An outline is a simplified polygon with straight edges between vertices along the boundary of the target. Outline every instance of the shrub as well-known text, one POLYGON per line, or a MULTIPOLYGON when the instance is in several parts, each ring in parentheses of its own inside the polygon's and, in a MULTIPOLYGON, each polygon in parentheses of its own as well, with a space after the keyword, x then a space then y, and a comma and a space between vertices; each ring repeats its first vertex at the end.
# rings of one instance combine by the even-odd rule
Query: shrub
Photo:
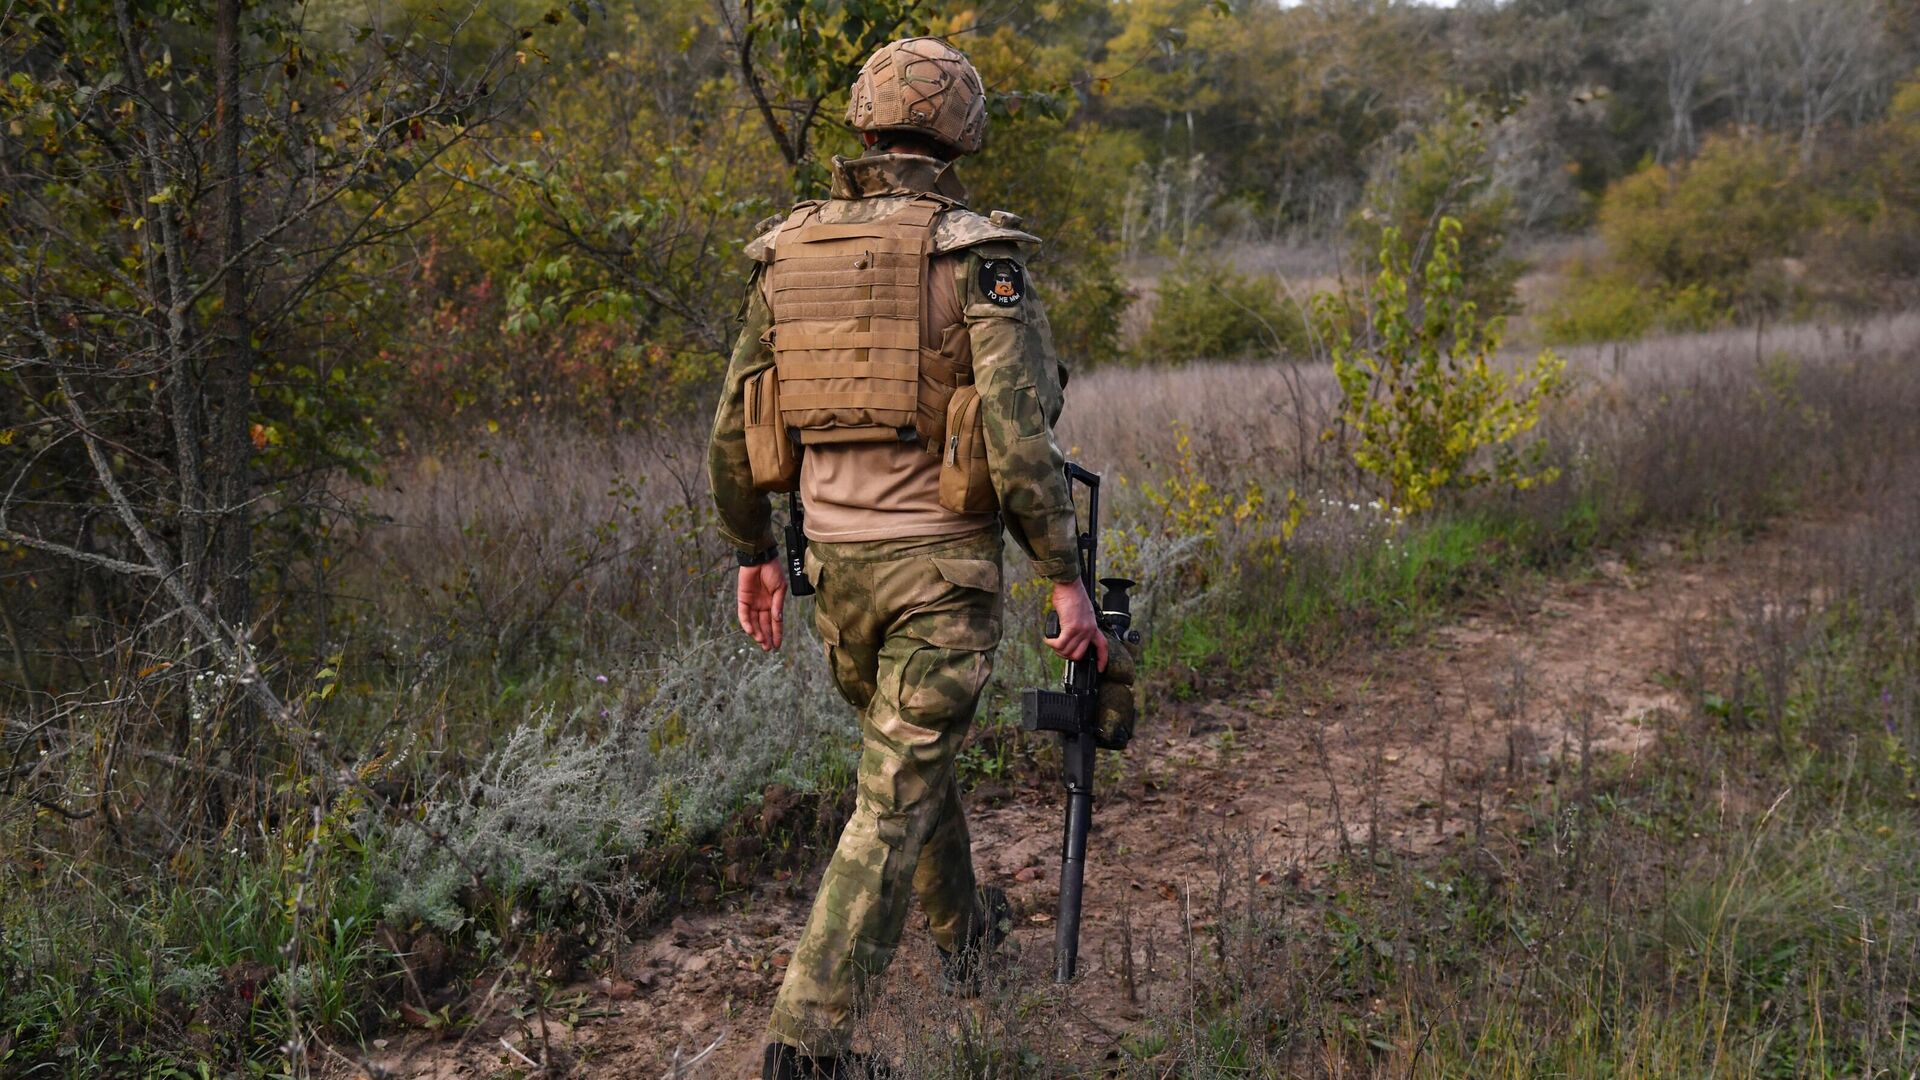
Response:
POLYGON ((1572 270, 1566 289, 1541 316, 1542 335, 1548 343, 1561 344, 1630 340, 1640 338, 1653 328, 1655 311, 1646 289, 1618 275, 1598 272, 1583 264, 1572 270))
POLYGON ((1806 251, 1807 290, 1818 299, 1856 310, 1909 306, 1913 302, 1915 278, 1920 277, 1920 76, 1907 81, 1892 98, 1885 122, 1830 137, 1815 166, 1823 198, 1824 222, 1806 251))
POLYGON ((613 909, 644 899, 654 883, 626 871, 626 860, 654 845, 714 834, 728 814, 773 780, 803 789, 845 765, 851 726, 839 696, 831 691, 822 652, 801 635, 782 653, 764 654, 729 635, 687 643, 603 710, 597 723, 582 714, 563 721, 542 710, 506 738, 474 773, 435 801, 422 829, 396 834, 397 875, 389 917, 453 931, 471 914, 465 886, 480 883, 494 893, 551 908, 570 903, 613 909))
POLYGON ((1181 362, 1200 359, 1230 359, 1262 354, 1299 354, 1305 352, 1306 332, 1299 306, 1279 300, 1280 283, 1270 275, 1243 275, 1221 264, 1187 260, 1162 279, 1149 326, 1135 347, 1136 357, 1144 362, 1181 362))
POLYGON ((1516 441, 1538 424, 1544 402, 1557 392, 1564 361, 1544 351, 1527 371, 1513 376, 1492 365, 1504 331, 1500 318, 1481 322, 1460 269, 1460 222, 1442 217, 1416 294, 1414 264, 1395 229, 1387 229, 1380 254, 1381 269, 1372 295, 1371 340, 1356 346, 1344 306, 1337 300, 1321 305, 1342 398, 1341 420, 1356 441, 1352 456, 1361 469, 1388 483, 1394 507, 1409 513, 1431 509, 1440 490, 1497 483, 1521 489, 1556 478, 1558 470, 1537 464, 1543 443, 1535 442, 1529 459, 1516 451, 1516 441))
POLYGON ((1818 206, 1791 147, 1773 138, 1711 137, 1695 160, 1671 167, 1651 165, 1613 185, 1604 196, 1598 219, 1610 269, 1665 298, 1690 290, 1717 298, 1721 310, 1735 315, 1777 311, 1789 298, 1777 272, 1781 258, 1795 253, 1805 232, 1818 222, 1818 206))
POLYGON ((1564 293, 1549 306, 1541 320, 1543 336, 1550 345, 1635 340, 1655 330, 1676 332, 1704 330, 1726 323, 1730 314, 1721 295, 1709 286, 1695 285, 1668 289, 1640 284, 1616 270, 1583 265, 1574 268, 1564 293))

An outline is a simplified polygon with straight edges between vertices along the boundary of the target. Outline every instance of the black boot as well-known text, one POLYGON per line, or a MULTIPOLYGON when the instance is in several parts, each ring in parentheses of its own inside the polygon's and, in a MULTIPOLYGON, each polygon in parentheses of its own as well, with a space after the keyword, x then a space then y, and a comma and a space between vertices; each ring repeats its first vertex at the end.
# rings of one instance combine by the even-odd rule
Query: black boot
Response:
POLYGON ((816 1057, 807 1055, 786 1044, 770 1043, 765 1047, 762 1080, 893 1080, 895 1075, 892 1069, 881 1060, 868 1055, 850 1054, 834 1057, 816 1057))
POLYGON ((979 921, 970 926, 966 938, 953 950, 939 949, 943 990, 963 997, 975 997, 982 991, 989 959, 1009 935, 1012 924, 1012 909, 1004 890, 990 886, 978 890, 980 912, 979 921))
POLYGON ((812 1073, 810 1068, 803 1070, 796 1060, 797 1054, 792 1047, 779 1043, 768 1043, 764 1051, 762 1080, 797 1080, 812 1073))

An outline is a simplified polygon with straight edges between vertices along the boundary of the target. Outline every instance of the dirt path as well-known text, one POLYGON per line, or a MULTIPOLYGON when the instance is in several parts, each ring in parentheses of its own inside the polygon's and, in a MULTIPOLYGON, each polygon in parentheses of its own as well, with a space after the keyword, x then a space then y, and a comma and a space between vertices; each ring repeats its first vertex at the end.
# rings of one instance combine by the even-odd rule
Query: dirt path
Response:
MULTIPOLYGON (((1120 912, 1126 910, 1134 964, 1172 968, 1184 927, 1208 920, 1221 836, 1254 837, 1261 885, 1310 875, 1345 843, 1418 855, 1496 817, 1516 792, 1592 755, 1619 755, 1628 766, 1652 742, 1661 714, 1681 704, 1657 679, 1682 636, 1697 633, 1742 584, 1779 558, 1778 545, 1764 542, 1693 560, 1656 546, 1626 563, 1605 559, 1592 575, 1548 584, 1478 608, 1402 647, 1362 650, 1319 671, 1309 683, 1194 707, 1179 717, 1145 722, 1114 792, 1097 803, 1076 999, 1086 1014, 1106 1017, 1109 1033, 1141 1015, 1122 994, 1120 912)), ((724 910, 686 916, 629 949, 618 977, 586 988, 592 1013, 557 1034, 583 1076, 652 1078, 721 1039, 687 1077, 756 1077, 766 1011, 812 895, 810 881, 764 882, 724 910)), ((974 802, 970 814, 981 881, 1007 887, 1020 913, 1017 978, 1043 984, 1049 973, 1061 798, 1050 783, 974 802)), ((518 1063, 489 1032, 458 1047, 404 1039, 377 1057, 397 1076, 447 1078, 497 1075, 518 1063)), ((915 915, 889 983, 911 987, 928 982, 930 949, 915 915)))

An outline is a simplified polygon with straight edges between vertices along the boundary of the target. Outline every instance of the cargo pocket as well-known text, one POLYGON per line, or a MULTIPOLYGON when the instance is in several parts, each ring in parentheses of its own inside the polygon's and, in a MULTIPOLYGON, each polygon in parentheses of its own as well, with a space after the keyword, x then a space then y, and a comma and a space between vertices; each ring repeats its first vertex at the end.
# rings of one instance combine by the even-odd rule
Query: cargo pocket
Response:
POLYGON ((797 491, 799 474, 799 455, 780 418, 777 368, 770 368, 748 380, 745 386, 745 437, 753 485, 760 490, 775 492, 797 491))
POLYGON ((980 397, 976 387, 969 385, 956 390, 949 405, 940 481, 939 504, 953 513, 988 513, 998 509, 997 497, 992 487, 983 428, 980 397))
POLYGON ((989 559, 933 557, 930 561, 942 581, 950 588, 942 592, 939 583, 930 583, 929 602, 910 616, 900 629, 905 635, 932 646, 951 650, 992 651, 999 643, 1001 636, 1001 571, 997 561, 989 559))
MULTIPOLYGON (((889 649, 907 648, 890 670, 900 681, 882 686, 899 704, 901 722, 915 729, 945 732, 971 718, 981 690, 992 671, 992 653, 1002 637, 1000 571, 997 559, 933 557, 929 560, 939 579, 920 578, 926 602, 896 628, 900 638, 889 642, 889 649)), ((901 743, 911 742, 912 730, 888 734, 901 743)))
POLYGON ((962 559, 934 557, 931 561, 942 578, 949 583, 964 588, 977 590, 997 595, 1000 591, 1001 577, 1000 568, 994 561, 986 559, 962 559))
MULTIPOLYGON (((843 643, 840 628, 826 613, 823 605, 815 604, 814 627, 825 647, 828 670, 838 692, 856 710, 864 712, 874 697, 876 688, 870 678, 863 674, 855 656, 843 643)), ((811 570, 810 578, 818 577, 818 568, 811 570)), ((810 567, 817 567, 817 563, 810 559, 810 567)))
POLYGON ((953 743, 973 717, 981 693, 992 672, 992 655, 988 651, 929 645, 915 650, 900 668, 897 715, 875 715, 875 728, 900 750, 925 763, 942 756, 942 743, 947 754, 958 748, 953 743))

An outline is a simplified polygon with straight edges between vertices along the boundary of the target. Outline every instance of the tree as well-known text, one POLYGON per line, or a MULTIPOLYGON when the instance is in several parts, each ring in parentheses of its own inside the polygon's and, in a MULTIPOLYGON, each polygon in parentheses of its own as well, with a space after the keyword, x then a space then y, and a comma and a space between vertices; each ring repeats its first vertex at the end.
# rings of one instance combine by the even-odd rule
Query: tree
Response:
POLYGON ((1765 16, 1781 63, 1756 65, 1752 70, 1780 72, 1794 107, 1793 125, 1798 129, 1802 160, 1810 163, 1820 130, 1843 114, 1852 113, 1856 121, 1865 119, 1866 107, 1888 83, 1883 56, 1886 33, 1878 0, 1774 0, 1765 16))
POLYGON ((867 57, 888 41, 925 31, 925 9, 921 0, 776 0, 714 0, 737 63, 738 76, 775 146, 792 172, 796 191, 806 194, 825 186, 826 172, 815 159, 814 133, 829 101, 842 101, 867 57))
POLYGON ((1654 5, 1648 27, 1656 50, 1663 59, 1669 128, 1662 155, 1665 160, 1678 160, 1691 156, 1697 144, 1695 116, 1704 105, 1726 94, 1726 88, 1715 81, 1724 72, 1728 54, 1726 42, 1749 31, 1755 12, 1744 0, 1664 0, 1654 5))
POLYGON ((531 44, 532 28, 466 62, 460 21, 438 14, 393 24, 319 28, 301 9, 215 0, 208 6, 117 0, 109 6, 31 2, 10 13, 0 125, 14 134, 0 150, 0 389, 4 390, 6 497, 0 504, 0 539, 89 603, 98 631, 65 643, 66 612, 42 612, 12 627, 14 654, 62 657, 84 678, 139 668, 157 700, 175 700, 174 755, 203 766, 185 790, 202 801, 202 822, 217 824, 253 794, 260 721, 285 722, 289 713, 271 678, 270 627, 254 608, 258 533, 275 535, 280 555, 301 553, 325 479, 371 452, 365 381, 377 373, 363 320, 381 305, 383 251, 433 210, 396 216, 396 200, 422 170, 509 104, 500 91, 531 44))

